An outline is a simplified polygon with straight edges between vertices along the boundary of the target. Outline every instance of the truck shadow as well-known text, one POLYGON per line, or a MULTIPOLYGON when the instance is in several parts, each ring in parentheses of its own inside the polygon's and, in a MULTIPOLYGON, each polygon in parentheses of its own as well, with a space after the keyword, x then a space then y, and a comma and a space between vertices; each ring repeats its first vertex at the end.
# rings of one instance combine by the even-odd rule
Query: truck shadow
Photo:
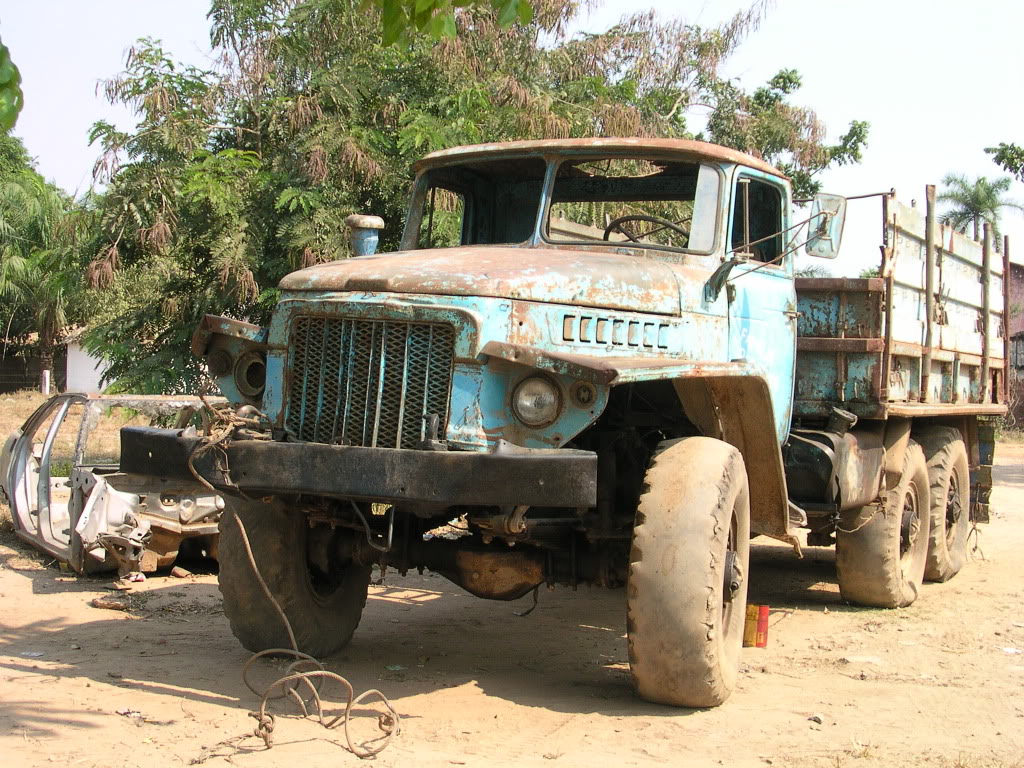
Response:
MULTIPOLYGON (((476 599, 436 575, 388 578, 388 584, 372 587, 361 625, 349 647, 324 663, 350 680, 357 692, 376 687, 397 703, 416 698, 406 711, 429 711, 429 697, 451 688, 470 687, 515 703, 569 713, 599 713, 616 716, 685 716, 694 712, 649 704, 636 698, 629 675, 625 631, 625 592, 595 589, 540 591, 537 608, 526 616, 518 616, 533 603, 530 596, 510 604, 476 599)), ((256 699, 242 683, 240 670, 249 655, 234 639, 223 615, 217 585, 212 579, 186 580, 156 577, 128 595, 128 612, 95 610, 95 619, 75 623, 61 614, 14 628, 8 622, 0 633, 0 674, 6 682, 22 677, 86 678, 112 689, 108 716, 124 701, 145 709, 144 693, 175 698, 186 710, 190 703, 236 710, 239 734, 250 728, 245 713, 256 707, 256 699)), ((830 581, 833 577, 831 552, 811 549, 803 560, 795 560, 788 548, 754 544, 750 600, 779 608, 827 605, 838 610, 844 609, 830 581)), ((36 732, 57 721, 77 727, 91 727, 91 722, 54 709, 52 704, 33 703, 26 697, 0 703, 0 721, 36 732)), ((73 593, 85 603, 103 591, 110 578, 68 580, 55 568, 37 568, 18 572, 31 581, 34 595, 73 593)), ((258 673, 267 682, 284 673, 285 662, 269 662, 258 673)))
POLYGON ((758 539, 751 543, 750 579, 747 601, 756 604, 792 608, 827 608, 838 611, 855 611, 861 609, 845 604, 840 596, 836 579, 834 548, 811 547, 803 546, 801 559, 796 558, 791 547, 783 543, 758 539))

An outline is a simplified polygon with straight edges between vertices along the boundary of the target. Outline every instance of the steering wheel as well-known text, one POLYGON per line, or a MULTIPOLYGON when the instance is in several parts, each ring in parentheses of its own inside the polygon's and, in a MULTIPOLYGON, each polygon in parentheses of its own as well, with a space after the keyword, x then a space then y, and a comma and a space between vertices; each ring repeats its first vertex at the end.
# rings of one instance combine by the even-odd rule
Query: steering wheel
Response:
POLYGON ((633 242, 638 242, 641 238, 665 229, 671 229, 688 240, 690 233, 681 228, 678 224, 664 218, 648 215, 637 214, 618 217, 610 222, 605 228, 603 237, 606 241, 610 240, 610 235, 616 230, 633 242), (632 221, 640 221, 658 225, 647 232, 635 235, 621 225, 632 221))

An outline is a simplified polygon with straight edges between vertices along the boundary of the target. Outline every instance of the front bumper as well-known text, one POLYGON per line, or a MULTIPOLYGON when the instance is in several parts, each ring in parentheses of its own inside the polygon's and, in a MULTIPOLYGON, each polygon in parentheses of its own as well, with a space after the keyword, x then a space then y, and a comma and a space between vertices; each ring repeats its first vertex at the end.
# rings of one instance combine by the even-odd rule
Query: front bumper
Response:
MULTIPOLYGON (((563 507, 594 507, 597 502, 597 454, 567 449, 524 449, 501 441, 491 453, 390 449, 236 439, 204 452, 192 462, 198 473, 219 490, 261 494, 302 494, 373 501, 426 503, 444 506, 478 505, 493 506, 517 505, 563 507)), ((121 472, 195 481, 187 461, 202 439, 179 430, 127 426, 121 430, 121 472)))

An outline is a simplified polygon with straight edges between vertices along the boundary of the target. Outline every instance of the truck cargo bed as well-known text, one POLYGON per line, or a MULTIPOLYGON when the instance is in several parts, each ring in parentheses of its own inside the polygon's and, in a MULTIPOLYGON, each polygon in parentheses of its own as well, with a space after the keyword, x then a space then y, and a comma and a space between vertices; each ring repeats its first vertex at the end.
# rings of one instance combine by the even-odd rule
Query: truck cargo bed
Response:
POLYGON ((879 278, 797 278, 796 285, 799 311, 794 416, 820 419, 836 405, 864 417, 1004 414, 1005 306, 1003 260, 990 245, 984 246, 930 219, 925 211, 903 205, 887 194, 882 199, 882 254, 879 278), (927 260, 930 227, 933 258, 927 260))

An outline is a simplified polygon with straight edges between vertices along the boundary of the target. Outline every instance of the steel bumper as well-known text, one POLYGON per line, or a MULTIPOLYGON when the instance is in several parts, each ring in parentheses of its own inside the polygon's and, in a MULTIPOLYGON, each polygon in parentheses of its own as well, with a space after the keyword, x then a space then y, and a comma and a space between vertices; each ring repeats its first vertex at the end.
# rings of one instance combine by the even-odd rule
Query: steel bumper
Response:
MULTIPOLYGON (((255 494, 301 494, 393 502, 431 503, 445 506, 466 505, 519 505, 565 507, 594 507, 597 502, 597 456, 592 452, 563 449, 528 450, 501 441, 492 452, 445 451, 389 449, 236 439, 199 454, 193 462, 196 471, 217 489, 255 494)), ((121 472, 194 481, 187 462, 202 440, 181 430, 126 426, 121 431, 121 472)))

